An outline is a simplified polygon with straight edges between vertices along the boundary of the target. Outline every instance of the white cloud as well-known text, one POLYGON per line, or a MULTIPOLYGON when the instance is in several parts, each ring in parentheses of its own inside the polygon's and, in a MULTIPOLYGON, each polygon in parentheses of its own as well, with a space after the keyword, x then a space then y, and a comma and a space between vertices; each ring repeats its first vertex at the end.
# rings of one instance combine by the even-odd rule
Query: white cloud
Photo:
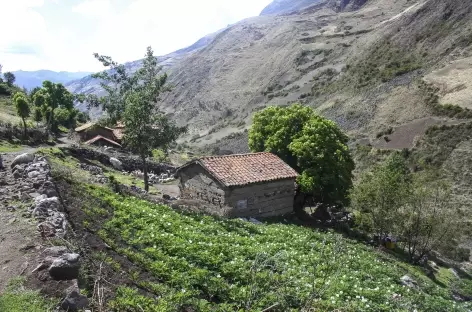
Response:
POLYGON ((80 3, 72 8, 72 11, 78 13, 83 14, 90 17, 102 17, 108 14, 110 10, 111 6, 111 4, 109 0, 87 0, 85 1, 80 3))
POLYGON ((118 62, 132 61, 143 57, 147 46, 151 45, 158 56, 189 45, 205 35, 215 31, 246 17, 257 15, 271 0, 173 0, 169 1, 147 0, 71 0, 64 1, 50 0, 0 0, 2 24, 9 23, 15 26, 15 32, 3 32, 0 44, 0 61, 6 69, 22 69, 29 70, 46 69, 75 71, 82 70, 86 71, 101 70, 100 64, 91 55, 95 52, 111 56, 118 62), (34 54, 5 53, 13 47, 23 47, 34 54), (19 20, 24 21, 17 24, 19 20))

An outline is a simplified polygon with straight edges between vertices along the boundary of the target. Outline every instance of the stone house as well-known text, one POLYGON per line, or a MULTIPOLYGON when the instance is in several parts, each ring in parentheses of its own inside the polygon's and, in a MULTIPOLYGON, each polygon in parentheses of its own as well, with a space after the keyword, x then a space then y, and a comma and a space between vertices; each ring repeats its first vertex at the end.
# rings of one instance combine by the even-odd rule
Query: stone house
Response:
POLYGON ((78 139, 85 144, 90 145, 104 145, 116 147, 122 147, 119 143, 120 141, 115 135, 115 131, 114 129, 102 126, 95 123, 87 123, 77 128, 76 127, 75 131, 78 136, 78 139))
POLYGON ((292 212, 295 192, 295 181, 298 175, 296 171, 274 154, 265 152, 259 153, 207 157, 194 160, 179 168, 175 175, 180 181, 181 198, 201 200, 223 208, 229 208, 230 216, 241 217, 264 217, 282 215, 292 212))

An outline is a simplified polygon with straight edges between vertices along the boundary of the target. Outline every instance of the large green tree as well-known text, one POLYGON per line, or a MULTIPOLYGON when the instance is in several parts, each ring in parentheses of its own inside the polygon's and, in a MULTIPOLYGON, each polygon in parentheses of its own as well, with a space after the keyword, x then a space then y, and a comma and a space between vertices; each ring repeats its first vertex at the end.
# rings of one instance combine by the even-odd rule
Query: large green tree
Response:
POLYGON ((25 93, 18 92, 14 95, 13 100, 14 104, 17 115, 22 119, 24 130, 24 138, 26 141, 27 137, 27 127, 26 120, 30 115, 30 108, 28 100, 28 98, 25 93))
POLYGON ((125 126, 123 142, 126 148, 139 155, 143 163, 145 191, 149 190, 147 163, 147 158, 152 156, 152 151, 157 148, 166 149, 169 144, 177 139, 180 134, 186 131, 186 127, 178 127, 167 118, 156 106, 161 93, 168 90, 165 85, 167 78, 166 74, 160 74, 161 68, 153 54, 152 48, 148 46, 146 55, 141 68, 133 74, 128 73, 123 65, 118 65, 109 57, 96 55, 96 58, 112 70, 96 75, 103 80, 102 85, 108 94, 104 97, 97 99, 97 103, 102 103, 104 109, 113 121, 122 120, 125 126))
POLYGON ((299 192, 298 197, 302 200, 296 205, 295 209, 299 212, 307 200, 311 199, 320 204, 323 212, 328 205, 342 206, 348 202, 348 192, 352 185, 352 172, 354 168, 354 163, 347 145, 348 137, 339 129, 335 123, 318 115, 310 108, 297 104, 287 107, 269 107, 260 112, 255 114, 253 124, 249 132, 249 147, 253 152, 268 151, 278 155, 293 168, 299 172, 300 176, 297 181, 299 185, 299 192))
POLYGON ((36 107, 41 107, 42 114, 46 121, 49 130, 56 133, 58 124, 55 118, 55 113, 58 108, 69 111, 69 115, 73 111, 74 107, 74 96, 60 83, 56 84, 49 81, 44 81, 41 89, 37 90, 36 91, 33 96, 33 102, 36 107))

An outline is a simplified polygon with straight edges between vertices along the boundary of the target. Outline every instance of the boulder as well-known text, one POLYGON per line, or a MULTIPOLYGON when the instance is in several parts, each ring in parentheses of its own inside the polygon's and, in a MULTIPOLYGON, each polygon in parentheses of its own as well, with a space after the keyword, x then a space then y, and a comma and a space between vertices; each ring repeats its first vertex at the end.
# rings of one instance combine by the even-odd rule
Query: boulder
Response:
POLYGON ((79 274, 80 265, 79 261, 80 255, 73 253, 66 253, 60 257, 53 261, 53 262, 49 268, 49 273, 51 277, 55 280, 70 280, 77 279, 79 274))
POLYGON ((40 174, 40 172, 35 170, 36 171, 31 171, 27 173, 29 174, 27 174, 29 178, 35 178, 39 176, 40 174))
POLYGON ((61 308, 66 311, 74 312, 77 311, 82 310, 89 306, 89 301, 87 297, 83 295, 82 295, 76 290, 74 290, 68 294, 61 303, 61 308))
POLYGON ((61 206, 58 197, 44 198, 45 195, 41 195, 35 199, 35 207, 33 210, 33 216, 48 216, 49 214, 49 210, 56 211, 61 211, 61 206))
POLYGON ((16 157, 13 161, 11 165, 11 168, 13 168, 17 165, 22 164, 27 164, 33 162, 35 158, 34 155, 34 154, 25 153, 16 157))
POLYGON ((109 160, 113 167, 114 168, 121 171, 122 169, 122 163, 121 161, 117 159, 112 157, 112 158, 109 159, 109 160))
POLYGON ((404 276, 400 278, 400 283, 405 286, 411 288, 417 288, 418 286, 417 282, 409 276, 408 275, 404 275, 404 276))

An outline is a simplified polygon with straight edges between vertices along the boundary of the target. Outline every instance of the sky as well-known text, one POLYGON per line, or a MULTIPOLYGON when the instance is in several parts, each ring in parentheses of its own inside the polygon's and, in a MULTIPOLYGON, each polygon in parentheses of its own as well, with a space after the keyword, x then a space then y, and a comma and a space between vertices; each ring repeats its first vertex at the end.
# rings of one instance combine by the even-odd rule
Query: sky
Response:
POLYGON ((93 58, 93 53, 111 56, 120 63, 139 59, 143 57, 147 46, 152 46, 156 55, 163 55, 190 45, 204 36, 245 18, 258 15, 272 0, 0 0, 0 20, 2 27, 0 38, 0 62, 3 66, 3 71, 47 69, 57 71, 99 71, 103 67, 93 58))

